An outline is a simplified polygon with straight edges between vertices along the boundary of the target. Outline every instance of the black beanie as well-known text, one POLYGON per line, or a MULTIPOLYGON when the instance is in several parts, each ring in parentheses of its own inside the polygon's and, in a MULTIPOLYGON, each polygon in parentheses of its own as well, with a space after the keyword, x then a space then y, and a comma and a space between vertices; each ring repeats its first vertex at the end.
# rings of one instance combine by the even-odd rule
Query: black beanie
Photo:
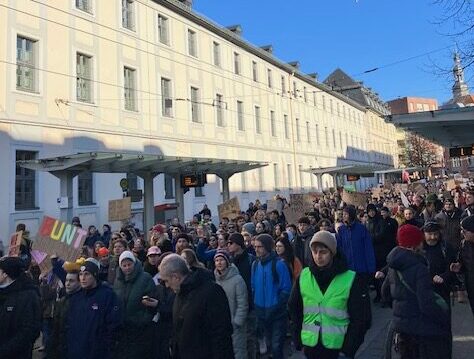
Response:
POLYGON ((237 233, 232 233, 229 237, 229 242, 235 243, 236 244, 243 248, 245 248, 245 244, 244 239, 242 235, 242 234, 235 232, 237 233))
POLYGON ((345 207, 344 206, 343 212, 344 212, 348 213, 349 217, 352 223, 356 218, 356 209, 353 205, 349 205, 345 207))
POLYGON ((366 209, 367 213, 372 210, 376 212, 377 212, 377 209, 375 205, 371 203, 369 204, 368 204, 366 209))
POLYGON ((25 270, 25 264, 23 260, 22 262, 22 259, 18 257, 4 257, 0 259, 0 269, 4 271, 12 280, 16 280, 25 270))
POLYGON ((99 270, 99 266, 94 262, 90 259, 87 259, 81 267, 80 270, 80 272, 88 272, 97 280, 98 280, 99 270))
POLYGON ((271 235, 267 234, 263 233, 265 234, 261 234, 256 237, 256 240, 261 242, 264 247, 269 254, 272 251, 274 242, 273 237, 272 239, 271 235))

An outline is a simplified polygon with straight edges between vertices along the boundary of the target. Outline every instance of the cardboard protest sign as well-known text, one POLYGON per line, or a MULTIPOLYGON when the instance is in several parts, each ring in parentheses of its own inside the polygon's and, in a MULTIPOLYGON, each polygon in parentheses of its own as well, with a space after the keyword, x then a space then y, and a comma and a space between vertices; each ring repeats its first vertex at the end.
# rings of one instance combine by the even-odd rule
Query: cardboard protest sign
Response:
POLYGON ((10 239, 8 256, 19 256, 20 252, 20 248, 23 232, 22 230, 11 235, 10 239))
POLYGON ((348 192, 344 190, 342 194, 342 201, 348 204, 355 206, 356 208, 360 206, 365 208, 367 205, 367 196, 365 193, 355 192, 348 192))
POLYGON ((391 183, 389 182, 385 182, 383 187, 384 187, 385 190, 392 190, 393 187, 391 183))
POLYGON ((109 203, 108 217, 109 221, 120 221, 125 220, 131 218, 131 200, 130 196, 125 198, 116 200, 110 200, 109 203))
POLYGON ((292 224, 297 224, 299 218, 303 216, 304 216, 304 211, 302 214, 301 210, 292 206, 291 206, 284 209, 283 212, 285 216, 287 223, 292 224))
POLYGON ((229 200, 219 205, 218 206, 218 210, 219 218, 221 221, 223 217, 226 217, 230 219, 233 219, 240 215, 240 205, 237 197, 234 197, 229 200))
POLYGON ((302 216, 303 215, 307 212, 313 211, 314 205, 314 200, 312 195, 306 194, 290 194, 290 203, 291 207, 295 208, 297 211, 302 212, 302 216))
POLYGON ((267 203, 267 212, 270 212, 274 210, 279 210, 280 213, 279 206, 280 208, 279 203, 280 202, 282 201, 276 200, 270 199, 272 200, 267 200, 266 205, 267 203))
POLYGON ((445 182, 446 189, 449 191, 450 191, 456 188, 456 180, 454 179, 449 179, 449 180, 445 182))
POLYGON ((380 199, 382 197, 383 189, 384 188, 375 187, 373 188, 372 189, 372 198, 375 198, 380 199))
POLYGON ((33 245, 32 257, 37 262, 43 274, 51 269, 50 256, 55 255, 66 261, 74 261, 79 257, 87 235, 86 230, 61 221, 51 217, 45 216, 38 232, 37 238, 33 245))
POLYGON ((395 191, 397 194, 401 192, 406 193, 408 190, 408 184, 403 184, 397 183, 394 185, 395 191))

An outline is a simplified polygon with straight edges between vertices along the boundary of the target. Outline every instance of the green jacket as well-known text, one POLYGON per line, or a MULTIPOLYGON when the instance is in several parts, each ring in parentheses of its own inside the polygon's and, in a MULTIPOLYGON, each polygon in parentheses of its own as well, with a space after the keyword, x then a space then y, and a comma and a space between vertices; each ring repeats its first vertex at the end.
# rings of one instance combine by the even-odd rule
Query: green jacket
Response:
POLYGON ((152 324, 152 319, 156 312, 156 309, 147 307, 142 304, 142 296, 153 296, 155 289, 155 284, 151 276, 143 270, 142 264, 138 261, 134 265, 134 270, 130 276, 126 279, 121 269, 117 268, 117 276, 114 285, 114 290, 118 297, 122 308, 125 327, 131 326, 137 328, 152 324))

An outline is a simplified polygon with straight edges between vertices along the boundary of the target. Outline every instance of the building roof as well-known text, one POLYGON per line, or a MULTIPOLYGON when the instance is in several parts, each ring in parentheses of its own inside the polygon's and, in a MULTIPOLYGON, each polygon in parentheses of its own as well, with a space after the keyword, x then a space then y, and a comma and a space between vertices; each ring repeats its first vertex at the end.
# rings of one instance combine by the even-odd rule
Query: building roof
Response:
POLYGON ((343 94, 334 91, 329 87, 323 83, 318 82, 309 74, 304 74, 297 68, 274 57, 272 53, 252 44, 230 30, 217 24, 211 20, 193 10, 192 8, 177 0, 152 0, 157 4, 161 5, 199 25, 252 54, 290 74, 294 74, 296 78, 336 97, 354 107, 362 111, 367 110, 357 102, 343 94))
POLYGON ((34 170, 49 172, 68 171, 77 173, 86 172, 111 173, 138 173, 142 172, 176 174, 197 173, 202 173, 231 176, 233 174, 267 166, 267 163, 227 159, 195 158, 145 154, 102 152, 90 152, 86 153, 79 153, 65 156, 45 158, 25 161, 16 161, 20 166, 34 170))
POLYGON ((329 75, 323 82, 335 91, 339 92, 355 101, 366 108, 369 108, 375 111, 381 115, 388 115, 390 112, 388 105, 381 100, 378 95, 370 88, 363 86, 362 82, 356 81, 353 79, 346 73, 342 70, 338 68, 329 75))
POLYGON ((431 141, 446 147, 454 147, 471 146, 474 142, 474 107, 459 108, 443 109, 435 111, 429 111, 405 114, 393 115, 387 116, 388 121, 401 128, 417 134, 431 141))

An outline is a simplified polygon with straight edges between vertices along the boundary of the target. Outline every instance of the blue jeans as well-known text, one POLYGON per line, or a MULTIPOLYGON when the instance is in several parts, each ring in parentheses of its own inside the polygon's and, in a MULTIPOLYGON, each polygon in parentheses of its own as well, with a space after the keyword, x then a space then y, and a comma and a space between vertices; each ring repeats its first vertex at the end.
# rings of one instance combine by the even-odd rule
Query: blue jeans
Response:
POLYGON ((274 317, 267 316, 258 318, 258 324, 260 328, 264 332, 267 343, 271 348, 272 359, 284 359, 284 346, 286 337, 287 325, 287 316, 285 311, 284 315, 274 317))

